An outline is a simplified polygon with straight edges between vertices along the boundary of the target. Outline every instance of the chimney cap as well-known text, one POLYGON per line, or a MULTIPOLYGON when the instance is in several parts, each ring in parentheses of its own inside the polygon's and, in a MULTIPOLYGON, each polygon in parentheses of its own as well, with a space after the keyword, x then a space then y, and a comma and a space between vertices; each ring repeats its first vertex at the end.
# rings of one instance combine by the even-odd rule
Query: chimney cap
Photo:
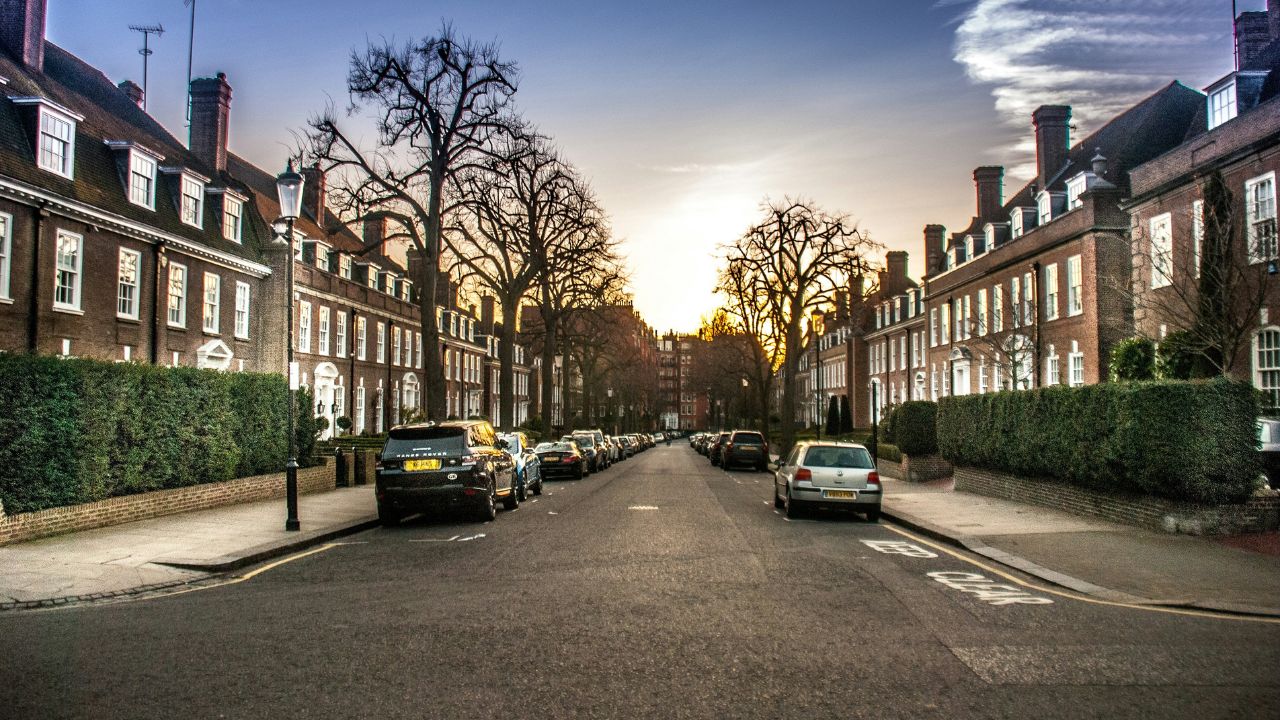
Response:
POLYGON ((1063 122, 1064 123, 1070 120, 1072 113, 1071 106, 1065 105, 1042 105, 1033 112, 1033 122, 1038 125, 1051 121, 1063 122))

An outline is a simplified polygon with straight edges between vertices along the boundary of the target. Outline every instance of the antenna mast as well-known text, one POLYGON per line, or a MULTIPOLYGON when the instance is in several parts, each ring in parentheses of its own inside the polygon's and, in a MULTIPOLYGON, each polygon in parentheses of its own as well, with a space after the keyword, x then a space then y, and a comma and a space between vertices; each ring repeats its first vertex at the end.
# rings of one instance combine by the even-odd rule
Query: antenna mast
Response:
POLYGON ((144 47, 137 52, 143 56, 144 62, 143 87, 143 108, 145 112, 148 98, 148 74, 149 58, 154 52, 149 47, 149 39, 150 35, 155 34, 158 38, 164 31, 162 25, 129 25, 128 28, 132 31, 140 32, 144 38, 144 47))
POLYGON ((196 0, 184 0, 184 5, 189 5, 191 9, 190 18, 188 58, 187 88, 188 92, 188 97, 186 118, 189 126, 191 119, 191 94, 190 89, 192 78, 192 67, 196 6, 196 0))

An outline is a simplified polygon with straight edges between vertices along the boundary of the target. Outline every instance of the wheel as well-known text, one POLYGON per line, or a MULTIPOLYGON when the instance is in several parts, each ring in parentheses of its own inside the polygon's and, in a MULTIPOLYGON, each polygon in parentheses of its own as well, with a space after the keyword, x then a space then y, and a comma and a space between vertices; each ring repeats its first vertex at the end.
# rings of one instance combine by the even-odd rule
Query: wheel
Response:
POLYGON ((574 476, 573 474, 574 479, 579 480, 583 479, 585 474, 581 465, 575 469, 574 476))
POLYGON ((379 521, 383 527, 396 527, 400 522, 401 516, 388 506, 379 502, 377 508, 379 521))
POLYGON ((518 489, 515 491, 518 496, 518 501, 523 502, 528 500, 528 490, 526 484, 522 478, 518 484, 518 489))
POLYGON ((494 493, 490 491, 477 509, 476 520, 482 522, 493 521, 497 517, 497 512, 494 493))
POLYGON ((774 504, 775 508, 780 509, 784 508, 785 506, 784 500, 778 495, 777 491, 776 482, 774 483, 773 490, 774 504))
POLYGON ((881 510, 879 508, 872 510, 868 510, 865 514, 868 522, 875 523, 879 521, 881 514, 881 510))
POLYGON ((503 499, 503 508, 508 511, 516 510, 520 504, 519 489, 513 484, 511 490, 503 499))
POLYGON ((538 481, 534 487, 533 492, 534 496, 538 496, 542 495, 543 489, 543 481, 541 476, 539 472, 538 481))
POLYGON ((801 511, 799 502, 795 500, 791 497, 790 490, 788 489, 785 503, 786 515, 788 518, 795 519, 801 517, 801 511))

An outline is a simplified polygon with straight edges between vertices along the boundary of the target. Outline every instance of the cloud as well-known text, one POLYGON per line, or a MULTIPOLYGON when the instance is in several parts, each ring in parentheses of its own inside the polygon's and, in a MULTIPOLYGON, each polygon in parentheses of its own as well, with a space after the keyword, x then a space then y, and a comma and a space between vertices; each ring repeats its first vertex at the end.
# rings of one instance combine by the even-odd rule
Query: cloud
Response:
MULTIPOLYGON (((1078 131, 1075 137, 1082 137, 1176 77, 1194 84, 1229 71, 1231 61, 1229 39, 1223 54, 1223 36, 1230 34, 1230 17, 1218 4, 1195 0, 1038 0, 976 0, 963 12, 955 34, 954 57, 972 81, 991 86, 997 112, 1010 127, 1028 128, 1032 111, 1042 104, 1071 104, 1078 131)), ((1028 146, 1025 140, 999 151, 1007 162, 1026 175, 1028 146)))

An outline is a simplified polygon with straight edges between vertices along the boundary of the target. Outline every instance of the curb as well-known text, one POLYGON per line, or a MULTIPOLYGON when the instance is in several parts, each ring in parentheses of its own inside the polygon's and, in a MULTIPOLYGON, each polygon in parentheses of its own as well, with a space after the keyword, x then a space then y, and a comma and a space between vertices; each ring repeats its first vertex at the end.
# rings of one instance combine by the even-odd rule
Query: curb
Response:
POLYGON ((882 505, 882 517, 932 539, 982 556, 992 561, 1060 587, 1085 595, 1108 601, 1127 604, 1189 609, 1226 614, 1268 617, 1280 617, 1280 608, 1261 607, 1209 601, 1188 602, 1179 600, 1167 601, 1144 598, 1090 583, 1041 566, 1026 559, 989 546, 971 536, 952 532, 926 521, 882 505))
MULTIPOLYGON (((358 520, 301 535, 282 542, 266 543, 249 548, 241 555, 204 559, 161 558, 152 563, 183 569, 202 571, 212 574, 225 573, 326 542, 330 540, 377 527, 380 523, 376 516, 368 516, 358 520)), ((145 585, 113 591, 89 594, 0 603, 0 612, 50 608, 124 597, 188 585, 210 579, 205 576, 145 585)))

